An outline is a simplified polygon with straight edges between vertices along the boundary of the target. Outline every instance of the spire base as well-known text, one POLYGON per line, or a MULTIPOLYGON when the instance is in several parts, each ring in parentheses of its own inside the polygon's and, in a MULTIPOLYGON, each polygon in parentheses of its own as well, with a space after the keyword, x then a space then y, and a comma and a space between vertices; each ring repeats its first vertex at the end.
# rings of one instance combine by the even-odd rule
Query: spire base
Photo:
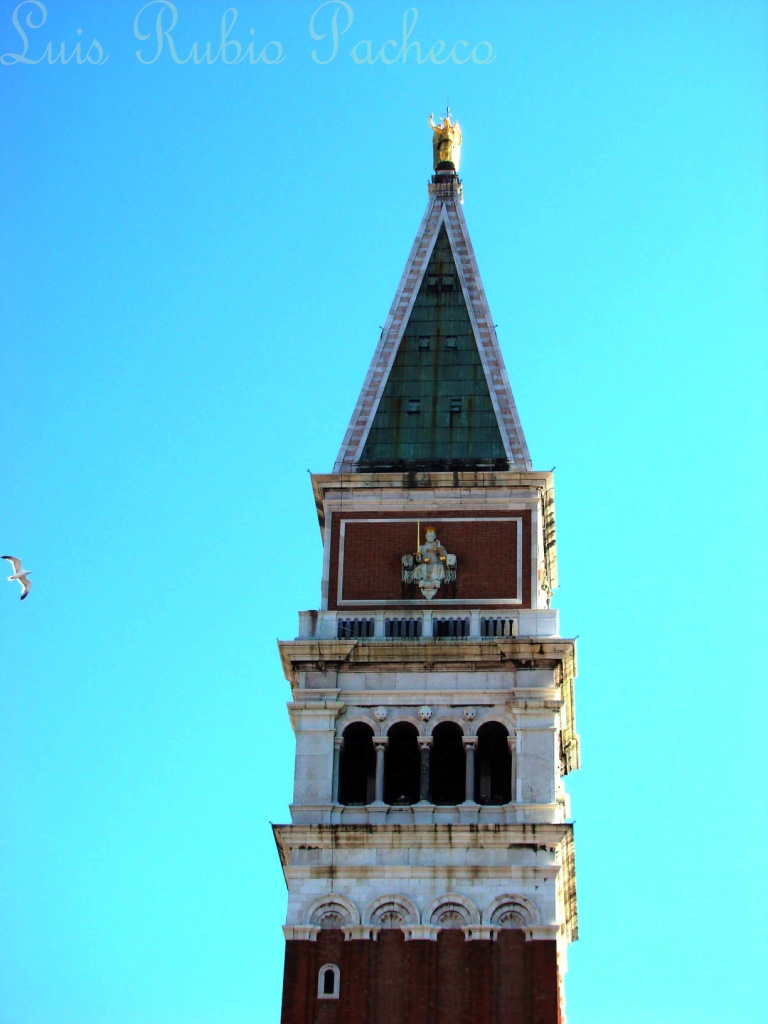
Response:
POLYGON ((457 197, 460 204, 464 203, 463 190, 463 185, 456 171, 451 169, 437 169, 428 184, 428 192, 430 196, 435 196, 444 202, 453 202, 457 197))

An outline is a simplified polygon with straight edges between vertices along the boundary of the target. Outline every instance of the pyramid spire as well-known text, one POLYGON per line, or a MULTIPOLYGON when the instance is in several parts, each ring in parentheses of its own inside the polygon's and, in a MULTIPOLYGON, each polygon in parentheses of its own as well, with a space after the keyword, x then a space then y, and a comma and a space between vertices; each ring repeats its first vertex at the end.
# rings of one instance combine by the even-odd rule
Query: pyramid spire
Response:
POLYGON ((437 123, 429 119, 433 135, 433 175, 428 187, 428 204, 337 459, 334 472, 416 469, 531 469, 531 462, 462 210, 463 192, 458 173, 462 141, 461 128, 448 114, 437 123))

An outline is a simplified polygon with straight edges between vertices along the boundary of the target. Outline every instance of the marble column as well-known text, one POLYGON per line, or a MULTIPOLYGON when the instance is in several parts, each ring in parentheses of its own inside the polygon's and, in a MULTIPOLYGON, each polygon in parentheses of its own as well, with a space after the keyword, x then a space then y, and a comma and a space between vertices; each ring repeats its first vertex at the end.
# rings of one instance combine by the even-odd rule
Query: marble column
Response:
POLYGON ((373 737, 373 741, 376 757, 375 796, 375 804, 384 804, 384 762, 385 752, 388 742, 388 737, 373 737))
POLYGON ((518 755, 517 757, 518 741, 517 736, 513 734, 508 737, 508 745, 511 757, 511 802, 519 802, 521 796, 518 792, 517 767, 518 755))
POLYGON ((429 803, 429 786, 430 766, 429 753, 433 740, 432 736, 419 736, 418 742, 420 753, 420 803, 429 803))
POLYGON ((464 736, 463 741, 465 752, 465 803, 475 804, 474 794, 475 784, 475 753, 478 743, 478 738, 475 736, 464 736))

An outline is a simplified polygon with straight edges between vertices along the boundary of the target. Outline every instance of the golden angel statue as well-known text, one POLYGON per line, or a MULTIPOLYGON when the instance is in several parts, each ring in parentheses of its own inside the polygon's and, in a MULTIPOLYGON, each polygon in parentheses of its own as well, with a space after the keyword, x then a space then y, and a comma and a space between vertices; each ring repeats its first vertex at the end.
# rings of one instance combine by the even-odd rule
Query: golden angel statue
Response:
POLYGON ((432 114, 430 114, 429 123, 433 131, 433 169, 438 170, 454 170, 458 173, 461 153, 462 133, 458 121, 451 122, 449 109, 441 122, 434 123, 432 114))

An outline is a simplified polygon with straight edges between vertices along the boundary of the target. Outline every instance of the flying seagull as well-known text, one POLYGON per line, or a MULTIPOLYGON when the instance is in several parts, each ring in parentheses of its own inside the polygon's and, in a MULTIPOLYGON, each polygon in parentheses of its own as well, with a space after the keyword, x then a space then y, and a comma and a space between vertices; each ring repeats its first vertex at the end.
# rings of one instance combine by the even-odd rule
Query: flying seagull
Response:
POLYGON ((8 577, 8 581, 18 580, 21 586, 22 591, 20 600, 24 600, 30 591, 31 583, 28 578, 28 571, 23 569, 20 559, 13 556, 6 555, 1 557, 10 562, 14 569, 14 575, 8 577))

